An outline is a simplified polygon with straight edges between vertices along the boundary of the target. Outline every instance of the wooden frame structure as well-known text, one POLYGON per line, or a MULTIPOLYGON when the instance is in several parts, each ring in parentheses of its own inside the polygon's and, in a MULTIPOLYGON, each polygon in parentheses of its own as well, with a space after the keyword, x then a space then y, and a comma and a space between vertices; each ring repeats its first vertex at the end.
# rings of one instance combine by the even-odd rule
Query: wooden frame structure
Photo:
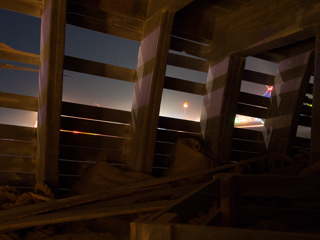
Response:
POLYGON ((88 157, 104 151, 110 160, 119 164, 126 164, 135 170, 151 173, 154 167, 166 167, 172 144, 181 137, 200 137, 218 157, 222 164, 255 156, 267 150, 292 153, 296 142, 295 133, 298 125, 310 125, 312 116, 311 140, 311 154, 313 162, 319 161, 319 49, 319 19, 320 5, 317 1, 289 0, 274 1, 240 0, 213 1, 203 0, 188 0, 158 1, 154 0, 118 1, 109 0, 79 1, 69 0, 49 1, 25 0, 21 1, 2 0, 0 7, 41 18, 41 56, 12 49, 0 43, 0 59, 39 65, 39 98, 0 92, 0 107, 38 111, 38 129, 0 124, 0 158, 1 164, 0 183, 30 188, 35 181, 45 181, 54 189, 67 188, 78 179, 81 172, 90 162, 88 157), (65 24, 73 25, 141 42, 136 70, 96 62, 64 55, 65 24), (101 76, 135 83, 131 112, 109 109, 101 109, 62 101, 62 79, 63 69, 101 76), (204 96, 204 101, 200 123, 158 116, 163 88, 204 96), (294 96, 295 103, 286 103, 274 110, 268 99, 239 91, 242 80, 269 85, 280 84, 283 90, 272 97, 291 100, 294 96), (208 73, 207 83, 203 84, 165 76, 167 64, 208 73), (245 59, 249 56, 279 63, 279 72, 277 77, 244 69, 245 59), (267 128, 264 133, 233 128, 235 114, 242 114, 266 119, 267 128), (302 105, 309 88, 309 77, 314 76, 312 109, 302 105), (79 135, 75 136, 68 131, 74 130, 74 125, 80 131, 109 135, 113 137, 79 135), (288 79, 280 82, 278 77, 284 74, 283 69, 294 68, 292 74, 287 74, 288 79), (300 115, 301 111, 309 119, 306 124, 300 115), (187 56, 168 51, 185 52, 187 56), (8 141, 4 139, 13 139, 18 141, 8 141), (122 123, 116 125, 111 122, 122 123))

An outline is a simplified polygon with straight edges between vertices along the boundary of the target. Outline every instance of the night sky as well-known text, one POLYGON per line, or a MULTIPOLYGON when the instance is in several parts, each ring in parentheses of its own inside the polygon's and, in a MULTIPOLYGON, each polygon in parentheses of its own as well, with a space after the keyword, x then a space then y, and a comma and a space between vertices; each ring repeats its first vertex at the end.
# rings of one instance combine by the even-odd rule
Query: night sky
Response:
MULTIPOLYGON (((134 69, 136 68, 138 52, 140 43, 133 41, 108 35, 77 27, 67 25, 66 31, 65 54, 71 56, 119 66, 134 69)), ((67 101, 89 105, 100 105, 101 107, 112 108, 130 111, 133 93, 133 83, 95 76, 69 71, 64 70, 63 101, 67 101)), ((0 41, 15 49, 31 53, 39 54, 40 42, 40 18, 34 17, 0 9, 0 41)), ((178 118, 183 118, 196 121, 199 120, 203 97, 197 95, 173 91, 164 89, 161 105, 160 115, 178 118), (188 102, 189 106, 184 113, 183 102, 188 102)), ((0 68, 0 92, 12 93, 37 97, 38 95, 38 73, 34 72, 18 71, 3 69, 0 68)), ((26 112, 18 110, 0 108, 0 123, 11 124, 26 126, 32 126, 36 120, 36 113, 26 112)), ((166 75, 169 76, 202 83, 206 82, 206 73, 168 66, 166 75)), ((276 72, 277 64, 248 57, 246 63, 246 69, 253 70, 274 75, 276 72)), ((243 82, 241 90, 247 92, 260 95, 263 95, 266 89, 264 85, 243 82)), ((35 66, 0 60, 1 63, 6 63, 35 68, 38 68, 35 66)))

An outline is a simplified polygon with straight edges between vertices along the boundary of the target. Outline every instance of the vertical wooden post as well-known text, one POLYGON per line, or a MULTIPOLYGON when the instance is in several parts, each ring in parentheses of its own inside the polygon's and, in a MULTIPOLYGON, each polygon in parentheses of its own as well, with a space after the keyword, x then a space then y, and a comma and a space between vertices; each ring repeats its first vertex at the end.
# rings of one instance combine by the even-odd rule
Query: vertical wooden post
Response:
POLYGON ((280 62, 274 83, 274 88, 271 94, 271 98, 270 105, 268 109, 267 118, 265 121, 265 128, 263 132, 264 140, 268 151, 277 152, 281 152, 290 154, 292 152, 300 115, 301 109, 313 68, 313 52, 307 52, 280 62))
POLYGON ((232 138, 234 125, 234 121, 240 92, 242 72, 244 68, 244 58, 239 56, 230 56, 225 59, 215 64, 210 64, 208 75, 207 77, 206 92, 204 99, 201 115, 201 119, 200 124, 203 138, 206 144, 217 156, 220 163, 225 163, 229 162, 231 152, 232 138))
POLYGON ((316 31, 316 43, 314 71, 313 97, 312 106, 311 139, 311 161, 312 163, 320 161, 320 124, 320 70, 320 25, 317 25, 315 29, 316 31))
POLYGON ((58 189, 58 163, 59 145, 60 123, 62 92, 63 66, 65 32, 66 10, 66 0, 43 0, 43 11, 41 19, 41 32, 40 55, 39 86, 39 97, 38 102, 39 106, 38 117, 38 146, 36 170, 36 180, 45 182, 53 189, 58 189))
POLYGON ((165 75, 165 72, 170 42, 171 32, 173 22, 174 12, 170 10, 160 10, 146 21, 138 57, 137 78, 134 87, 134 91, 131 115, 132 115, 132 122, 129 136, 128 145, 127 162, 134 170, 138 171, 151 172, 154 155, 154 148, 161 100, 165 75))

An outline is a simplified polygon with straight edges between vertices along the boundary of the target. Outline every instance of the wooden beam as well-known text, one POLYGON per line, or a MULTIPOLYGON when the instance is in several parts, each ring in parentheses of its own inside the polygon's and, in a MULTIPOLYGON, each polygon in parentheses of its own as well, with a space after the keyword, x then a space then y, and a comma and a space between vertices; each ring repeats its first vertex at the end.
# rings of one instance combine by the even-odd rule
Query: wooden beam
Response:
POLYGON ((201 58, 206 59, 207 57, 208 46, 207 45, 199 44, 195 42, 185 39, 172 36, 171 38, 170 45, 170 49, 173 50, 181 52, 184 52, 190 55, 201 58))
POLYGON ((214 48, 212 48, 211 60, 216 62, 220 61, 231 54, 238 54, 242 56, 248 56, 253 55, 309 38, 314 36, 314 24, 319 23, 320 3, 315 1, 311 3, 301 0, 297 0, 297 4, 292 4, 292 0, 285 0, 279 1, 267 0, 262 2, 258 1, 253 1, 230 13, 221 17, 216 20, 213 42, 214 48), (312 5, 311 10, 306 9, 308 4, 312 5))
POLYGON ((9 46, 4 43, 0 43, 0 59, 5 60, 18 62, 35 65, 39 66, 40 64, 39 55, 31 53, 24 52, 19 50, 13 49, 9 46))
POLYGON ((132 18, 118 14, 114 12, 110 12, 110 8, 108 12, 97 9, 93 9, 89 7, 82 6, 68 2, 67 9, 67 23, 76 26, 100 32, 136 41, 140 41, 143 29, 144 23, 142 20, 132 18))
POLYGON ((148 3, 148 0, 141 0, 137 1, 127 0, 118 1, 112 0, 89 0, 91 1, 83 0, 68 0, 68 3, 70 3, 81 6, 95 10, 100 10, 105 12, 112 13, 134 19, 140 20, 144 20, 146 19, 146 15, 148 3))
POLYGON ((155 141, 158 124, 158 120, 166 67, 170 41, 174 12, 167 10, 158 12, 146 22, 145 28, 139 51, 137 71, 137 79, 135 83, 132 107, 132 119, 131 130, 129 134, 128 151, 128 164, 138 171, 152 172, 152 167, 155 141))
POLYGON ((237 56, 231 56, 216 64, 210 64, 206 88, 207 92, 204 98, 200 122, 202 135, 206 144, 217 156, 221 163, 227 163, 230 157, 233 131, 234 122, 239 96, 242 77, 242 72, 244 68, 244 58, 237 56))
POLYGON ((38 102, 39 106, 38 117, 38 147, 36 180, 46 182, 53 190, 57 190, 58 186, 58 160, 61 110, 62 94, 63 68, 64 47, 65 35, 66 1, 62 0, 52 1, 54 0, 44 0, 44 9, 41 20, 41 27, 40 62, 41 60, 39 75, 39 95, 38 102))
POLYGON ((109 78, 126 81, 130 82, 134 82, 135 74, 136 76, 136 71, 133 69, 126 68, 118 66, 87 60, 69 56, 64 56, 64 69, 67 70, 78 72, 109 78))
POLYGON ((148 2, 147 15, 147 19, 152 16, 157 12, 163 10, 169 10, 175 12, 176 12, 183 8, 195 0, 164 0, 160 1, 154 0, 149 0, 148 2))
POLYGON ((38 112, 38 99, 35 97, 21 95, 9 93, 0 92, 0 107, 10 108, 22 110, 38 112))
POLYGON ((306 53, 296 56, 280 62, 277 74, 275 77, 275 81, 274 90, 272 91, 270 104, 265 122, 265 128, 263 132, 264 140, 268 151, 272 151, 288 153, 292 153, 298 124, 303 102, 313 69, 313 61, 314 55, 311 51, 306 53))
POLYGON ((29 71, 35 72, 39 72, 39 70, 30 68, 23 67, 10 64, 0 63, 0 68, 14 70, 29 71))
POLYGON ((316 48, 315 55, 314 74, 313 95, 312 108, 312 112, 311 133, 311 162, 319 162, 320 160, 320 150, 319 146, 320 142, 320 125, 319 127, 320 119, 320 25, 315 26, 316 34, 316 48))
POLYGON ((37 17, 41 17, 42 7, 42 1, 34 0, 4 0, 0 1, 0 8, 2 8, 13 11, 37 17))

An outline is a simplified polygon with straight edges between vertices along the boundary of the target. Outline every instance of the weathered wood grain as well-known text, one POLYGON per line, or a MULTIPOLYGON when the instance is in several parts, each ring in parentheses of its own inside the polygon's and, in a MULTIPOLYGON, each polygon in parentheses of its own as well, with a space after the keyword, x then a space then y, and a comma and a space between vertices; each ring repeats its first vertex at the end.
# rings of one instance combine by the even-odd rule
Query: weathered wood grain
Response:
POLYGON ((64 56, 64 69, 67 70, 78 72, 109 78, 126 81, 130 82, 134 82, 135 74, 135 70, 122 67, 97 62, 79 58, 68 56, 64 56))
POLYGON ((10 64, 0 63, 0 68, 14 70, 24 71, 39 72, 37 69, 30 68, 18 66, 10 64))
POLYGON ((37 129, 28 127, 18 126, 4 124, 0 124, 0 136, 1 138, 10 139, 27 141, 31 141, 36 142, 37 140, 37 129))
POLYGON ((15 94, 10 93, 0 92, 0 107, 10 108, 22 110, 33 111, 38 111, 38 99, 35 97, 21 95, 15 94))
POLYGON ((121 110, 104 108, 101 107, 91 106, 79 104, 67 102, 62 102, 62 104, 61 115, 77 117, 87 119, 89 119, 107 121, 118 123, 120 123, 129 124, 131 120, 130 117, 130 112, 121 110))
POLYGON ((172 0, 174 1, 166 0, 160 1, 154 0, 150 0, 148 1, 147 16, 147 20, 150 16, 151 17, 159 11, 164 10, 170 10, 174 12, 176 12, 188 5, 190 3, 194 1, 195 0, 172 0))
POLYGON ((29 1, 9 0, 2 0, 0 3, 0 8, 2 8, 13 11, 29 15, 37 17, 41 17, 42 8, 41 1, 29 1))
POLYGON ((61 106, 62 98, 63 64, 64 51, 66 16, 66 1, 62 0, 53 1, 47 0, 43 0, 43 12, 41 17, 41 21, 40 64, 39 74, 38 121, 38 134, 37 169, 36 179, 47 183, 53 190, 57 190, 58 186, 58 152, 59 146, 60 124, 61 106))
POLYGON ((151 172, 154 152, 154 146, 158 124, 158 120, 163 87, 165 76, 165 72, 172 28, 174 12, 166 10, 160 11, 146 21, 138 57, 137 73, 137 77, 134 88, 132 107, 132 123, 130 129, 127 156, 128 163, 134 169, 138 171, 151 172))
POLYGON ((29 64, 36 65, 40 65, 39 55, 31 53, 29 53, 14 49, 4 43, 0 43, 0 59, 6 60, 19 62, 29 64))

